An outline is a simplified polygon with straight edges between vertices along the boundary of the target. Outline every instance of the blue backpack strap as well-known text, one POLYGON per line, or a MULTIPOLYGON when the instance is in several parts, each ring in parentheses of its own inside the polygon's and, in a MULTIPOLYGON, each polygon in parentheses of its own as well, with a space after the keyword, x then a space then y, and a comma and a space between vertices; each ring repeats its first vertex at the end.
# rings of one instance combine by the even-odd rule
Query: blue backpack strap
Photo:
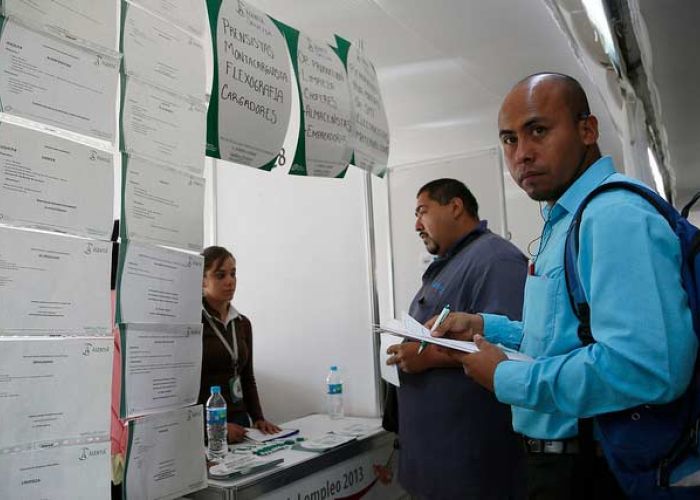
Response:
POLYGON ((579 232, 583 211, 593 198, 604 192, 619 189, 631 191, 639 195, 652 205, 668 222, 675 232, 676 226, 676 210, 655 192, 644 186, 624 181, 615 181, 600 185, 587 195, 578 207, 567 233, 564 254, 564 267, 567 292, 572 309, 579 322, 578 333, 579 339, 584 346, 595 342, 590 327, 590 308, 581 284, 577 268, 577 261, 579 246, 579 232))
POLYGON ((699 200, 700 200, 700 192, 697 192, 692 198, 682 209, 680 213, 683 218, 687 219, 689 215, 691 209, 694 204, 699 200))

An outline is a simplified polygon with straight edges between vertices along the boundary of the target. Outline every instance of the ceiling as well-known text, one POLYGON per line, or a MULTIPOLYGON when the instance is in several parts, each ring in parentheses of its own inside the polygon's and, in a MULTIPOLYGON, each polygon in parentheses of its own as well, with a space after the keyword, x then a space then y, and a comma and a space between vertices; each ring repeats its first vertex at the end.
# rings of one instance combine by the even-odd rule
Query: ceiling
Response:
POLYGON ((660 128, 664 132, 667 152, 666 165, 671 172, 674 200, 677 206, 684 204, 694 193, 700 190, 700 138, 698 132, 698 119, 700 113, 700 3, 696 0, 634 0, 629 2, 631 9, 637 6, 648 35, 639 37, 640 46, 647 56, 645 71, 657 89, 655 105, 659 116, 660 128))
POLYGON ((606 107, 575 56, 567 37, 560 29, 542 0, 350 0, 249 0, 270 15, 316 38, 332 41, 334 32, 354 42, 362 41, 376 68, 386 108, 391 136, 389 167, 460 155, 497 145, 496 115, 503 97, 513 84, 528 74, 546 70, 567 73, 579 79, 588 92, 592 108, 601 121, 601 148, 621 159, 621 146, 606 107))
MULTIPOLYGON (((354 42, 362 41, 377 70, 387 112, 391 136, 389 166, 393 167, 460 155, 493 146, 497 143, 496 116, 501 100, 514 82, 531 73, 547 70, 567 73, 580 80, 588 94, 593 112, 600 118, 601 149, 614 157, 618 165, 622 165, 621 121, 625 120, 614 75, 600 66, 592 69, 590 53, 582 55, 580 48, 572 48, 571 33, 564 33, 546 5, 578 5, 578 0, 298 0, 249 0, 260 9, 316 38, 332 41, 335 33, 354 42), (588 70, 583 70, 582 59, 586 62, 588 70)), ((640 37, 640 46, 646 53, 646 72, 654 87, 657 127, 661 132, 665 148, 664 166, 669 170, 675 204, 682 203, 700 188, 700 154, 694 121, 700 114, 700 0, 620 0, 637 13, 646 34, 640 37)))

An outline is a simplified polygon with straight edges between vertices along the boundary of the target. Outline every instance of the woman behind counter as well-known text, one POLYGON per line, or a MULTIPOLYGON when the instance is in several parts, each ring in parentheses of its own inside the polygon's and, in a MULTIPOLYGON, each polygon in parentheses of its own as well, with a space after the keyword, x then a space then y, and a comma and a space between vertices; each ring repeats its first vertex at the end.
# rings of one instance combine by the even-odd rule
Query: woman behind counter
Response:
POLYGON ((223 247, 213 246, 204 249, 203 304, 202 318, 203 326, 203 355, 201 384, 198 403, 205 404, 209 396, 211 386, 219 385, 227 404, 228 442, 238 442, 244 439, 246 428, 251 426, 251 420, 254 427, 265 433, 272 433, 280 430, 277 426, 265 420, 261 407, 253 371, 252 330, 250 320, 238 312, 231 303, 236 287, 236 261, 232 254, 223 247))

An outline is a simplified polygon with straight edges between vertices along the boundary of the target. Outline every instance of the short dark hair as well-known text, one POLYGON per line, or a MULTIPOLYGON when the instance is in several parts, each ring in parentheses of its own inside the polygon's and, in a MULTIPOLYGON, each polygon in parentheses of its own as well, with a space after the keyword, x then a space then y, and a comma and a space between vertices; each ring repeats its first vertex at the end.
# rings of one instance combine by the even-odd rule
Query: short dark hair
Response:
POLYGON ((204 267, 203 271, 205 275, 212 268, 216 269, 228 258, 233 258, 233 255, 226 248, 218 246, 209 246, 203 250, 201 254, 204 258, 204 267))
POLYGON ((534 78, 543 77, 559 82, 563 86, 565 93, 565 99, 572 113, 573 118, 577 121, 588 117, 591 113, 586 93, 578 80, 568 75, 556 72, 539 72, 530 75, 519 81, 514 87, 527 83, 534 78))
POLYGON ((465 184, 458 180, 449 178, 440 178, 427 183, 419 189, 417 196, 424 192, 428 194, 429 198, 435 201, 441 205, 445 205, 455 198, 462 200, 465 211, 475 219, 479 219, 477 200, 465 184))

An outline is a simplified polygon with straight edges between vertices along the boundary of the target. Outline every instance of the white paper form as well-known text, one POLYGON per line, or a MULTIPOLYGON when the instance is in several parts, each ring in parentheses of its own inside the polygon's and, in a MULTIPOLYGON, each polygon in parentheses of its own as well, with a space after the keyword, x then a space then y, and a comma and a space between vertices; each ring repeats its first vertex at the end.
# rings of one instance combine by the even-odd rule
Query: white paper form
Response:
POLYGON ((110 239, 113 217, 114 170, 112 153, 107 152, 35 130, 0 121, 0 222, 6 224, 60 232, 101 239, 110 239))
POLYGON ((129 422, 130 437, 127 453, 124 489, 124 499, 143 499, 162 500, 176 498, 207 487, 207 476, 203 435, 203 414, 202 405, 195 406, 135 419, 129 422))
POLYGON ((6 19, 0 39, 0 100, 3 112, 59 127, 93 137, 113 142, 115 137, 117 85, 119 68, 118 60, 31 30, 6 19))
POLYGON ((183 97, 141 82, 134 77, 126 78, 126 89, 123 101, 122 126, 124 149, 127 153, 134 153, 167 163, 176 168, 201 176, 203 172, 206 137, 206 109, 202 103, 189 100, 183 97))
POLYGON ((123 161, 123 194, 121 228, 123 238, 158 244, 200 252, 203 244, 204 178, 197 176, 133 156, 127 156, 123 161))
POLYGON ((183 28, 199 37, 203 37, 205 33, 207 16, 206 18, 206 3, 199 0, 128 0, 132 3, 140 6, 152 13, 167 20, 172 23, 183 28))
POLYGON ((203 257, 131 241, 121 243, 118 282, 117 322, 122 323, 198 324, 201 320, 201 291, 203 271, 203 257))
POLYGON ((126 3, 123 24, 123 36, 122 40, 125 72, 160 87, 203 101, 207 92, 204 48, 201 41, 169 22, 154 16, 139 7, 126 3))
POLYGON ((5 15, 9 17, 16 17, 47 32, 73 41, 88 42, 112 51, 117 51, 117 29, 119 1, 70 0, 50 1, 26 0, 4 0, 5 15))
POLYGON ((375 69, 367 57, 359 44, 353 44, 349 47, 347 62, 347 70, 353 107, 352 108, 353 125, 352 144, 354 148, 354 164, 358 167, 378 175, 383 175, 388 164, 389 146, 389 132, 388 123, 375 69))
POLYGON ((402 338, 397 336, 386 333, 380 333, 380 345, 379 360, 381 377, 386 381, 399 388, 400 384, 398 369, 398 365, 387 365, 386 362, 389 357, 387 350, 390 346, 402 343, 402 338))
POLYGON ((111 334, 110 274, 112 246, 110 242, 88 240, 0 227, 0 335, 49 335, 54 334, 100 336, 111 334))
POLYGON ((110 440, 101 442, 67 445, 55 443, 30 450, 15 452, 8 450, 0 450, 0 469, 3 473, 3 478, 0 482, 0 498, 6 499, 87 500, 109 500, 111 495, 110 483, 111 479, 110 464, 110 440))
POLYGON ((277 432, 270 434, 266 434, 256 428, 247 428, 246 430, 245 439, 248 440, 263 443, 296 435, 299 433, 299 429, 286 429, 284 428, 277 432))
POLYGON ((304 129, 306 156, 306 175, 326 177, 336 177, 345 171, 352 154, 351 136, 352 130, 350 96, 346 72, 340 59, 327 44, 312 39, 301 32, 299 37, 298 50, 298 74, 301 93, 300 97, 304 114, 304 129))
POLYGON ((123 419, 195 404, 199 394, 202 358, 202 323, 195 325, 127 324, 120 325, 122 340, 123 381, 122 385, 123 395, 121 409, 123 419))
MULTIPOLYGON (((218 141, 218 152, 221 159, 257 168, 272 169, 283 146, 291 115, 292 87, 293 76, 289 62, 289 52, 283 35, 266 14, 243 1, 225 0, 221 3, 216 22, 216 52, 218 88, 214 89, 212 99, 218 101, 218 119, 213 121, 217 128, 213 139, 218 141)), ((217 145, 208 144, 211 153, 216 155, 217 145)))
POLYGON ((113 339, 108 337, 96 338, 32 338, 28 339, 0 338, 0 414, 4 423, 0 427, 0 449, 41 441, 55 441, 68 438, 86 441, 90 439, 108 440, 110 429, 112 358, 113 339))
MULTIPOLYGON (((380 327, 380 331, 412 339, 426 342, 459 351, 470 353, 478 352, 479 350, 475 343, 470 341, 464 341, 441 337, 432 337, 429 330, 404 312, 403 316, 404 324, 402 329, 395 326, 384 326, 380 327)), ((533 359, 527 355, 500 345, 497 346, 504 351, 509 360, 522 361, 529 361, 533 359)))

